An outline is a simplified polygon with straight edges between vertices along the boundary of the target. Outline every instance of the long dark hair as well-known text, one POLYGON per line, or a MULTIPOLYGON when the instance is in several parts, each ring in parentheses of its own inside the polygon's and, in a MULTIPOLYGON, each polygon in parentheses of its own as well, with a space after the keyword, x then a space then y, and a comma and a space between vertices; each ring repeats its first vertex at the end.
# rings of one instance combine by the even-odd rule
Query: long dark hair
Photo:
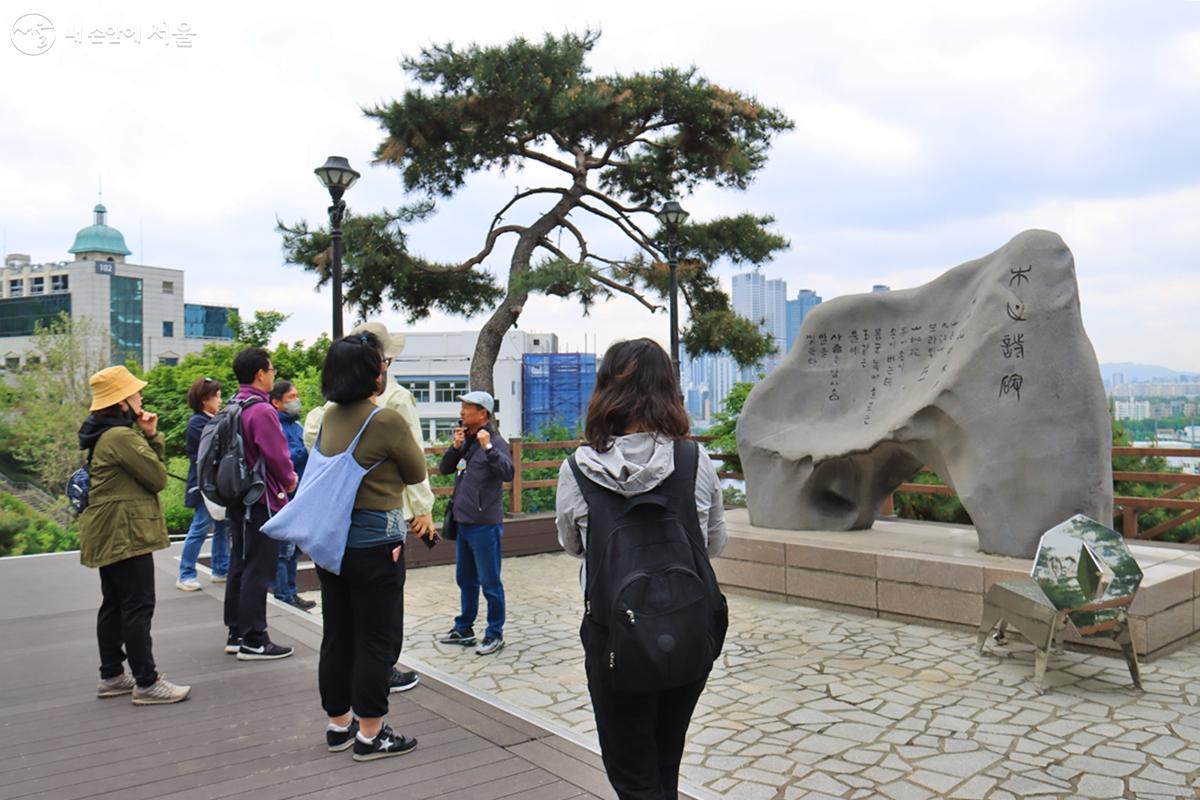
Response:
POLYGON ((585 426, 585 439, 596 452, 605 452, 611 448, 613 438, 636 428, 674 440, 685 438, 690 432, 690 425, 680 392, 677 378, 668 355, 658 343, 647 338, 616 342, 607 349, 598 372, 595 389, 589 403, 585 426))

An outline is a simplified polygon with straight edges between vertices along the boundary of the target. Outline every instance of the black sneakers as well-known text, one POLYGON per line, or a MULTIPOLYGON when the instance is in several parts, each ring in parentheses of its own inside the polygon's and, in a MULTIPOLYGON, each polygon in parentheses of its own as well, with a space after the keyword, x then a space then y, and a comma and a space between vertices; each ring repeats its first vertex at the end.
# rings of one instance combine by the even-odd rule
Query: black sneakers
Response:
POLYGON ((464 631, 453 629, 438 641, 443 644, 448 644, 466 646, 473 646, 476 642, 476 637, 471 628, 464 631))
POLYGON ((289 657, 293 654, 293 648, 279 645, 269 641, 263 645, 256 647, 247 646, 243 641, 237 652, 237 659, 241 661, 276 660, 289 657))
POLYGON ((239 651, 242 641, 241 636, 233 633, 229 633, 224 649, 225 654, 237 655, 239 651))
POLYGON ((326 731, 326 739, 329 752, 341 752, 351 747, 354 743, 359 727, 359 723, 357 719, 352 720, 346 731, 338 731, 328 727, 326 731))
POLYGON ((389 692, 391 693, 408 691, 417 686, 419 682, 419 675, 413 671, 407 671, 403 672, 393 667, 391 673, 389 680, 389 692))
POLYGON ((368 761, 407 753, 413 750, 417 745, 417 739, 397 734, 385 723, 376 737, 369 742, 364 742, 360 736, 356 735, 353 741, 353 760, 358 761, 368 761))

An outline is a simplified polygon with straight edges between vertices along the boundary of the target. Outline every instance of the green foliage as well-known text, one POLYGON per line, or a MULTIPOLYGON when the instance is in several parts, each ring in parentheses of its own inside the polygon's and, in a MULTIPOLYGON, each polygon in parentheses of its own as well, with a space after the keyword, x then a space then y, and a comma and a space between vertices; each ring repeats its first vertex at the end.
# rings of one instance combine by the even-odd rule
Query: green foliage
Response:
POLYGON ((89 376, 106 365, 101 329, 88 319, 73 320, 64 314, 50 326, 39 326, 33 336, 32 352, 39 359, 13 376, 10 384, 0 396, 0 433, 6 453, 51 494, 61 493, 71 472, 84 462, 84 457, 79 448, 77 434, 80 423, 87 414, 91 398, 89 376))
MULTIPOLYGON (((737 454, 736 429, 737 421, 753 384, 748 382, 740 382, 733 385, 723 404, 723 408, 715 415, 716 423, 705 431, 706 435, 714 437, 707 447, 710 452, 725 454, 737 454)), ((741 466, 739 461, 730 461, 725 464, 725 471, 740 471, 741 466)))
MULTIPOLYGON (((408 253, 401 223, 422 219, 431 213, 432 204, 420 205, 392 212, 386 210, 363 216, 347 213, 343 222, 343 283, 346 288, 345 301, 364 317, 382 310, 385 305, 404 310, 410 323, 428 317, 431 311, 470 316, 489 309, 501 292, 494 278, 486 272, 454 269, 418 258, 408 253)), ((279 221, 276 227, 282 237, 285 262, 318 274, 318 286, 325 285, 332 277, 331 235, 326 228, 312 229, 302 220, 289 226, 279 221)))
MULTIPOLYGON (((1118 456, 1113 458, 1113 472, 1181 472, 1178 468, 1169 467, 1165 458, 1154 456, 1118 456)), ((1156 497, 1164 495, 1174 487, 1169 483, 1145 483, 1133 481, 1115 481, 1114 494, 1118 496, 1143 497, 1156 497)), ((1138 531, 1146 531, 1182 514, 1176 509, 1141 509, 1137 515, 1138 531)), ((1200 537, 1200 520, 1193 520, 1170 529, 1157 538, 1162 541, 1179 542, 1190 542, 1200 537)), ((1113 419, 1113 447, 1131 447, 1131 437, 1124 422, 1113 419)), ((1195 499, 1198 492, 1194 489, 1182 495, 1180 499, 1195 499)), ((1120 529, 1119 522, 1114 524, 1120 529)))
MULTIPOLYGON (((365 316, 388 303, 418 320, 435 308, 464 315, 495 308, 477 343, 471 381, 489 389, 502 331, 516 324, 530 292, 580 299, 586 313, 596 301, 621 293, 634 296, 650 311, 660 310, 665 293, 664 242, 651 232, 659 226, 653 214, 665 200, 684 198, 702 184, 744 190, 764 164, 773 137, 794 127, 782 112, 706 80, 696 70, 665 67, 646 74, 593 76, 586 62, 599 34, 589 31, 532 41, 520 37, 500 46, 436 44, 401 62, 411 81, 402 97, 365 110, 386 134, 376 150, 376 162, 401 171, 406 190, 419 196, 416 204, 367 216, 348 216, 344 226, 346 299, 365 316), (429 263, 409 253, 401 226, 428 218, 436 198, 454 196, 474 174, 535 166, 542 185, 518 189, 482 230, 478 251, 455 265, 429 263), (476 269, 495 251, 499 238, 512 234, 518 237, 508 261, 507 293, 503 296, 489 275, 476 269), (617 252, 599 254, 587 243, 594 230, 604 243, 620 242, 617 252)), ((737 320, 710 270, 713 260, 726 257, 737 263, 762 263, 788 243, 768 230, 773 218, 745 214, 688 226, 679 234, 684 251, 692 254, 695 276, 680 284, 692 318, 684 339, 692 353, 728 350, 743 364, 757 363, 771 343, 752 326, 737 320)), ((329 279, 329 236, 302 223, 279 226, 286 260, 329 279)))
MULTIPOLYGON (((895 513, 902 518, 955 523, 970 525, 972 521, 956 495, 945 495, 914 492, 897 492, 894 496, 895 513)), ((908 482, 930 485, 942 485, 942 480, 933 472, 920 472, 908 482)))
MULTIPOLYGON (((191 523, 194 511, 184 505, 185 482, 170 478, 165 489, 160 493, 159 498, 163 511, 167 529, 170 535, 181 535, 186 533, 191 523)), ((168 472, 181 477, 186 477, 190 463, 185 455, 168 458, 168 472)))
MULTIPOLYGON (((222 383, 222 401, 230 400, 238 391, 238 384, 231 367, 236 353, 247 346, 263 346, 250 341, 236 341, 232 343, 210 343, 199 353, 187 355, 178 365, 158 365, 144 376, 148 383, 143 392, 143 405, 159 415, 158 427, 164 436, 169 457, 186 456, 186 426, 193 412, 187 405, 186 398, 189 387, 197 378, 210 377, 222 383)), ((320 370, 330 345, 328 337, 323 335, 310 345, 298 341, 291 343, 283 342, 269 350, 277 378, 288 380, 296 384, 304 410, 324 402, 320 392, 320 370)), ((269 330, 274 332, 285 316, 273 311, 257 311, 248 336, 260 336, 269 330)), ((238 327, 243 333, 248 328, 238 327)))
POLYGON ((256 311, 254 321, 247 323, 243 322, 238 314, 231 310, 227 316, 227 324, 233 333, 233 339, 243 347, 267 347, 271 338, 275 333, 290 316, 279 311, 256 311))
POLYGON ((0 556, 10 556, 56 552, 78 549, 79 545, 78 533, 73 523, 69 528, 64 528, 49 517, 34 510, 11 494, 0 492, 0 556))

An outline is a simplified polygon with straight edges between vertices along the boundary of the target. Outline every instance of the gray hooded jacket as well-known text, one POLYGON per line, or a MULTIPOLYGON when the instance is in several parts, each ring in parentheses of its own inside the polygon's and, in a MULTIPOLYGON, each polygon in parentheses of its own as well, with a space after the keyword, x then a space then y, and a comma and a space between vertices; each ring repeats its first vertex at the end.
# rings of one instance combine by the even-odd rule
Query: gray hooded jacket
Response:
MULTIPOLYGON (((643 493, 661 484, 674 470, 674 443, 671 439, 657 437, 651 433, 635 433, 614 438, 612 448, 601 454, 587 445, 580 446, 575 453, 577 463, 584 474, 599 485, 628 497, 643 493)), ((556 501, 556 524, 560 543, 566 552, 580 559, 584 559, 587 545, 588 511, 586 502, 568 462, 564 460, 560 469, 556 501)), ((721 487, 714 465, 701 445, 696 475, 695 496, 702 534, 709 557, 719 555, 726 543, 726 531, 721 487)), ((581 583, 586 584, 586 578, 581 569, 581 583)))

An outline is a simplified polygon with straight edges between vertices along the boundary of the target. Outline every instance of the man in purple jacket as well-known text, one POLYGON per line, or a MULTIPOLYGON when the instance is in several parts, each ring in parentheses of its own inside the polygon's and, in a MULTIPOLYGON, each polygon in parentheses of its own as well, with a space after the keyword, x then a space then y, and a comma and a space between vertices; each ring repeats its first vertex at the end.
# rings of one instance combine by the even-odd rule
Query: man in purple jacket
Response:
POLYGON ((274 660, 291 656, 293 649, 270 642, 266 619, 266 595, 274 580, 278 555, 278 543, 260 532, 261 526, 287 503, 289 493, 295 490, 298 482, 275 408, 269 403, 269 394, 275 382, 275 372, 268 352, 262 348, 247 348, 238 353, 233 362, 233 370, 240 384, 235 400, 244 402, 241 418, 244 454, 248 467, 262 475, 266 488, 261 498, 249 507, 234 504, 226 510, 232 534, 232 554, 224 601, 224 621, 229 630, 225 651, 243 661, 274 660))

